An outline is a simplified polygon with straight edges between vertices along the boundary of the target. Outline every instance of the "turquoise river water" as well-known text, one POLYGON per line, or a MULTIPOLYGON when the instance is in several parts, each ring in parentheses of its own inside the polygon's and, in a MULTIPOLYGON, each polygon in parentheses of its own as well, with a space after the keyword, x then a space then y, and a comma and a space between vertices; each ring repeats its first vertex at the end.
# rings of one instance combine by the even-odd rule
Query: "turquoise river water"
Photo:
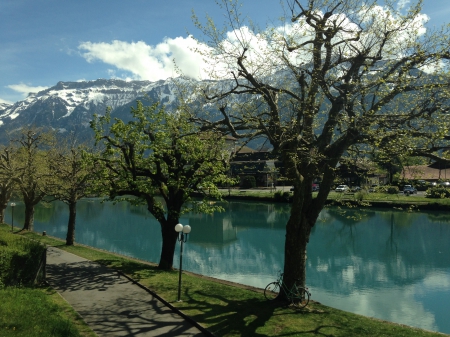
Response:
MULTIPOLYGON (((450 334, 450 214, 445 212, 412 212, 380 209, 346 210, 331 207, 323 210, 313 230, 308 248, 307 281, 313 299, 326 305, 368 316, 450 334)), ((225 212, 208 215, 184 215, 180 221, 183 225, 189 224, 193 229, 184 247, 183 269, 205 275, 262 288, 277 277, 277 273, 283 268, 285 227, 289 212, 289 205, 252 202, 224 202, 225 212)), ((78 203, 76 242, 153 262, 158 262, 161 248, 160 226, 149 214, 145 207, 132 206, 126 203, 113 204, 103 203, 96 199, 85 199, 78 203)), ((36 212, 34 229, 38 232, 46 231, 50 235, 65 238, 67 227, 68 207, 61 203, 53 203, 48 206, 39 206, 36 212)), ((15 209, 14 219, 16 226, 23 225, 23 206, 19 202, 15 209)), ((174 267, 178 268, 179 250, 177 246, 174 267)), ((9 206, 5 218, 10 222, 11 210, 9 206)))

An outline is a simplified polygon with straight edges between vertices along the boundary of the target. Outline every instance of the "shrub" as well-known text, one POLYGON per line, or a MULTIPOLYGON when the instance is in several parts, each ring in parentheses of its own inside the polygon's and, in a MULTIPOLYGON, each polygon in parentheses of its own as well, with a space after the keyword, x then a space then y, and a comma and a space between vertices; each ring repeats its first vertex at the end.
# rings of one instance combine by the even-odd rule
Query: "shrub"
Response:
POLYGON ((387 186, 387 193, 390 194, 397 194, 399 193, 399 189, 398 186, 387 186))
POLYGON ((289 201, 291 196, 290 193, 285 191, 286 192, 280 191, 276 191, 274 194, 274 199, 279 202, 282 201, 287 202, 289 201))
POLYGON ((20 237, 10 234, 6 234, 0 246, 0 285, 4 286, 17 285, 27 285, 33 282, 38 271, 41 259, 45 251, 45 247, 39 243, 20 237))
POLYGON ((446 188, 442 186, 436 186, 438 187, 433 187, 427 190, 426 195, 430 198, 450 198, 450 189, 446 188))
POLYGON ((388 186, 375 186, 377 187, 373 187, 374 192, 377 193, 388 193, 388 186))
POLYGON ((242 187, 244 189, 248 189, 256 187, 256 181, 254 176, 246 176, 243 178, 242 187))
POLYGON ((361 190, 360 190, 354 194, 354 196, 355 200, 359 201, 363 201, 365 198, 368 192, 366 192, 368 191, 363 189, 361 190))
POLYGON ((397 186, 383 185, 381 186, 379 186, 373 187, 373 192, 378 193, 393 194, 397 194, 399 193, 399 189, 397 186))

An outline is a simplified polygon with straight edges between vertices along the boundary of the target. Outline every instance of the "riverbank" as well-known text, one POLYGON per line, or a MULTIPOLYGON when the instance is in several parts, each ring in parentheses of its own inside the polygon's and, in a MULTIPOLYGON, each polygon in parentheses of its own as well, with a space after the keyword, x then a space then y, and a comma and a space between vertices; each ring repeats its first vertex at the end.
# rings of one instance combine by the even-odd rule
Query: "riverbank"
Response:
MULTIPOLYGON (((415 210, 450 211, 450 198, 436 199, 428 198, 423 194, 412 195, 379 193, 340 193, 332 191, 328 196, 327 205, 344 205, 364 207, 371 207, 390 208, 410 210, 415 210)), ((243 189, 221 189, 223 200, 245 200, 274 202, 289 203, 289 199, 292 195, 289 185, 285 187, 278 187, 273 189, 267 188, 243 189), (283 198, 275 198, 275 193, 281 194, 285 193, 283 198)), ((317 195, 317 192, 312 193, 317 195)))
MULTIPOLYGON (((182 294, 182 302, 177 302, 178 276, 178 271, 168 272, 160 271, 152 264, 80 245, 66 247, 63 241, 51 237, 39 235, 35 233, 20 233, 25 236, 62 249, 118 270, 124 273, 144 286, 150 289, 217 336, 253 336, 257 335, 272 336, 288 335, 293 336, 314 336, 318 334, 338 336, 443 336, 441 334, 413 328, 369 318, 334 309, 322 304, 314 302, 309 305, 306 310, 296 310, 281 303, 270 303, 265 300, 261 290, 221 281, 189 273, 183 273, 182 294)), ((10 230, 10 226, 2 225, 0 230, 5 231, 10 230)))

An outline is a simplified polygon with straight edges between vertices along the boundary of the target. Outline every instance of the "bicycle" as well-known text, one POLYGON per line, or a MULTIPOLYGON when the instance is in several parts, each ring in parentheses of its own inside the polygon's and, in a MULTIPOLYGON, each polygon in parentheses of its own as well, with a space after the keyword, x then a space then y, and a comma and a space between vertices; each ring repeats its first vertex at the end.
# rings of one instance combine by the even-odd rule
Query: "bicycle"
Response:
POLYGON ((287 298, 295 307, 300 308, 304 308, 309 302, 311 294, 308 289, 301 286, 298 279, 289 290, 282 279, 284 274, 280 272, 277 281, 271 282, 266 286, 264 291, 264 295, 267 300, 272 301, 276 299, 281 289, 285 292, 287 298))

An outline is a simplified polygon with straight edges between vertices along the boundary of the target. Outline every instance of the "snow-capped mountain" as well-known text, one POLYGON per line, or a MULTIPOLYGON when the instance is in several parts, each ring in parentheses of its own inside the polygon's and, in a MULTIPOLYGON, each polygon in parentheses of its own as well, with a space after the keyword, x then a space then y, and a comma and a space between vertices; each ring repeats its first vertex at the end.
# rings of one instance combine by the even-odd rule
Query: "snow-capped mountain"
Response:
POLYGON ((9 107, 13 105, 11 104, 5 103, 1 103, 0 101, 0 115, 2 115, 3 111, 7 109, 9 107))
POLYGON ((8 142, 8 133, 26 126, 49 127, 62 132, 72 131, 78 134, 83 134, 90 132, 89 123, 95 113, 103 115, 108 107, 112 109, 112 113, 129 113, 129 107, 137 100, 146 95, 153 101, 170 105, 175 99, 175 83, 171 80, 153 82, 147 81, 131 81, 98 79, 94 81, 72 82, 60 82, 56 85, 40 92, 31 94, 24 100, 11 104, 0 104, 0 142, 8 142))

